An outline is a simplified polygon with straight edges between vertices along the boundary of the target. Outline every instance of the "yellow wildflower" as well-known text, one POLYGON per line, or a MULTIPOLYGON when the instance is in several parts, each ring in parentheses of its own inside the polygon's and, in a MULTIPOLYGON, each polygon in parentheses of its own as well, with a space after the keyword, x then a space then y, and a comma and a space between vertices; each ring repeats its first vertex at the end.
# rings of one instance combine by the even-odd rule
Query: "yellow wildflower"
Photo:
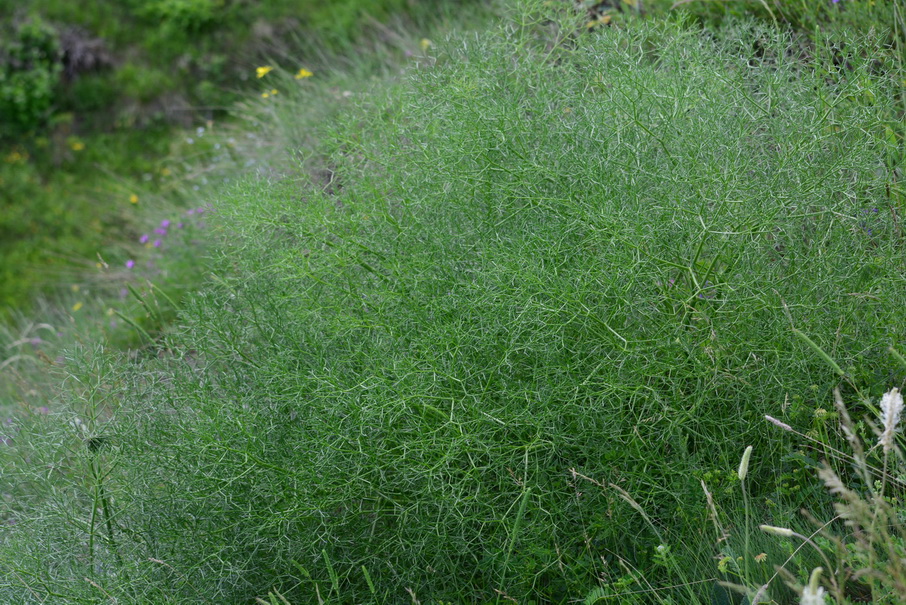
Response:
POLYGON ((82 302, 78 302, 73 305, 72 310, 73 312, 77 312, 83 307, 83 303, 82 302))
POLYGON ((261 94, 261 97, 266 99, 267 98, 271 95, 269 94, 271 93, 265 92, 261 94))
POLYGON ((137 204, 139 200, 138 196, 135 193, 131 194, 129 198, 129 202, 132 204, 137 204))
POLYGON ((165 177, 169 176, 171 175, 171 171, 169 168, 165 167, 161 169, 160 174, 165 177))
POLYGON ((276 89, 271 89, 270 93, 272 96, 278 94, 279 91, 276 89))
POLYGON ((296 78, 294 79, 301 79, 310 77, 314 75, 312 71, 307 70, 309 69, 301 68, 294 77, 296 78))
POLYGON ((81 141, 77 140, 73 140, 68 143, 70 147, 73 151, 77 152, 81 151, 85 149, 85 144, 81 141))
POLYGON ((426 38, 422 38, 419 43, 420 47, 424 53, 425 52, 434 44, 430 41, 430 40, 426 38))
POLYGON ((608 25, 612 19, 611 15, 607 14, 603 14, 596 19, 588 22, 585 26, 589 29, 592 29, 598 26, 603 25, 608 25))
POLYGON ((5 162, 12 164, 23 163, 28 160, 28 154, 24 152, 20 152, 19 150, 14 150, 5 157, 5 162))
POLYGON ((256 68, 256 74, 257 78, 262 78, 274 69, 272 66, 262 66, 256 68))

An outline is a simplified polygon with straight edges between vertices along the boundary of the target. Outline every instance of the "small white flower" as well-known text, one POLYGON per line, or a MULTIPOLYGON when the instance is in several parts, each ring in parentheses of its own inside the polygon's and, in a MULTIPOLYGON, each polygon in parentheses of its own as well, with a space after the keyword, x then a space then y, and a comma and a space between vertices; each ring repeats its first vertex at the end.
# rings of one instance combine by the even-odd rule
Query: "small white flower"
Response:
POLYGON ((894 436, 904 404, 903 399, 897 388, 893 388, 883 396, 880 404, 883 429, 879 442, 884 448, 885 453, 889 451, 893 445, 894 436))
POLYGON ((812 588, 811 586, 804 587, 801 597, 800 605, 826 605, 824 597, 825 592, 823 587, 812 588))
POLYGON ((801 594, 800 605, 826 605, 824 597, 825 592, 823 587, 819 586, 819 580, 822 572, 822 568, 818 567, 811 573, 809 584, 804 587, 801 594))

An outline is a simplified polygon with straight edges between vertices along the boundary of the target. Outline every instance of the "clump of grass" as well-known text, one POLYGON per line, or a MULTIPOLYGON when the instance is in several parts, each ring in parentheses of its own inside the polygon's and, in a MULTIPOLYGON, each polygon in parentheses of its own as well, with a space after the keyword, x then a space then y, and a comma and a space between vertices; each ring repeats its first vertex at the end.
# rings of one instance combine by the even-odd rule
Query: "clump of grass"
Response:
POLYGON ((788 25, 803 33, 820 36, 828 32, 836 33, 857 31, 863 33, 888 30, 892 38, 903 41, 903 0, 893 0, 889 2, 828 1, 824 2, 769 2, 765 0, 746 0, 735 2, 721 0, 708 2, 700 0, 655 0, 648 5, 655 10, 676 9, 688 10, 698 18, 716 20, 747 15, 788 25))
MULTIPOLYGON (((880 428, 869 420, 857 424, 852 421, 839 389, 834 390, 835 405, 839 415, 841 435, 848 443, 851 454, 845 454, 827 446, 828 458, 818 471, 818 476, 836 500, 834 507, 835 516, 827 522, 818 524, 818 528, 808 537, 784 528, 761 526, 764 531, 781 537, 799 539, 819 553, 825 563, 825 568, 816 568, 806 586, 799 584, 795 575, 787 569, 788 560, 778 567, 774 577, 780 577, 802 594, 802 602, 822 603, 825 592, 838 603, 869 598, 874 603, 898 603, 906 592, 906 531, 902 522, 904 507, 904 458, 895 439, 904 403, 897 387, 882 395, 880 402, 880 428), (863 439, 866 433, 874 433, 876 445, 866 449, 863 439), (826 588, 817 585, 822 570, 827 573, 826 588)), ((787 425, 781 425, 786 431, 797 432, 787 425)))
MULTIPOLYGON (((902 522, 904 488, 903 457, 897 441, 903 404, 899 388, 894 388, 881 395, 877 408, 828 353, 812 343, 811 349, 840 376, 846 387, 878 414, 879 425, 868 419, 855 424, 850 416, 839 387, 833 389, 834 418, 839 418, 839 430, 834 434, 821 436, 796 430, 789 424, 769 415, 764 418, 772 425, 794 436, 801 448, 813 450, 825 459, 819 464, 815 462, 815 476, 836 499, 830 520, 822 521, 811 510, 802 509, 808 526, 796 521, 797 529, 761 524, 760 531, 784 545, 784 551, 759 554, 754 560, 769 564, 774 572, 765 580, 736 564, 733 557, 722 559, 732 564, 737 582, 723 581, 721 585, 748 598, 751 603, 787 602, 790 598, 784 591, 781 581, 799 597, 802 604, 826 603, 826 596, 838 603, 862 602, 897 603, 906 589, 906 571, 903 558, 906 535, 902 522), (876 443, 868 449, 865 445, 866 438, 876 443), (849 453, 838 449, 842 442, 849 453)), ((743 557, 747 562, 753 550, 750 545, 749 509, 745 511, 746 525, 735 536, 719 525, 719 520, 725 516, 716 509, 712 495, 704 487, 717 529, 718 543, 724 542, 723 551, 728 552, 731 543, 744 543, 743 557)), ((906 369, 906 360, 891 346, 889 354, 906 369)), ((747 461, 745 455, 739 469, 741 476, 747 461)))
POLYGON ((710 601, 715 550, 700 480, 717 475, 718 494, 735 493, 745 478, 746 500, 780 526, 816 494, 786 489, 777 478, 797 463, 760 420, 766 414, 806 422, 833 373, 792 328, 829 352, 849 377, 886 375, 888 334, 903 331, 902 242, 887 194, 889 143, 874 134, 891 98, 892 80, 855 54, 848 71, 823 70, 776 31, 743 22, 720 34, 663 22, 587 34, 575 15, 530 1, 492 34, 438 41, 398 81, 349 98, 350 107, 320 130, 320 143, 302 159, 329 172, 267 172, 235 184, 210 215, 217 241, 210 284, 186 306, 180 327, 146 360, 73 355, 74 390, 60 393, 60 414, 23 421, 19 447, 4 452, 4 471, 16 488, 2 514, 16 523, 0 542, 4 599, 116 599, 123 602, 244 602, 259 597, 305 602, 318 598, 361 602, 530 600, 554 602, 635 592, 641 602, 710 601), (766 462, 735 473, 741 439, 766 462))

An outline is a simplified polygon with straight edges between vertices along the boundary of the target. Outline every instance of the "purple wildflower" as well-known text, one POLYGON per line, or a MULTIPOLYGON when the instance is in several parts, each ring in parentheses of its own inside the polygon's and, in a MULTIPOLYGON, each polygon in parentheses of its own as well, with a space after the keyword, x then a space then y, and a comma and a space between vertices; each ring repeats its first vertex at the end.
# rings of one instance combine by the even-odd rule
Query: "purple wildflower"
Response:
POLYGON ((144 244, 148 242, 149 241, 149 237, 147 234, 143 234, 139 239, 140 244, 144 244))
POLYGON ((46 406, 42 406, 38 408, 37 407, 37 412, 42 415, 48 415, 50 411, 48 407, 46 406))
POLYGON ((125 263, 126 268, 130 269, 134 268, 135 264, 135 261, 131 259, 125 263))
POLYGON ((166 219, 161 222, 160 227, 165 229, 169 227, 170 225, 170 220, 169 220, 166 219))
POLYGON ((196 213, 195 209, 190 209, 185 213, 190 216, 196 213))
POLYGON ((155 228, 154 233, 158 235, 165 236, 167 233, 167 229, 163 228, 155 228))
POLYGON ((184 227, 184 223, 183 222, 179 222, 177 226, 178 229, 182 229, 184 227))
POLYGON ((156 248, 157 248, 161 247, 162 243, 162 240, 158 239, 157 239, 153 242, 153 246, 156 248))

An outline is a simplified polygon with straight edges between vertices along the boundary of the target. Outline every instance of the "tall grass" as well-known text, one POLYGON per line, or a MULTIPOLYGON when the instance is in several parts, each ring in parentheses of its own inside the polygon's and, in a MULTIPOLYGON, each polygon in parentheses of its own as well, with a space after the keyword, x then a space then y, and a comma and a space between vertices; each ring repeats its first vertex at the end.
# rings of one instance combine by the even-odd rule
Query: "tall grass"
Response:
MULTIPOLYGON (((789 527, 802 505, 821 513, 832 501, 796 475, 811 459, 778 439, 763 415, 810 427, 837 374, 798 333, 831 356, 852 383, 868 391, 903 379, 886 349, 905 329, 900 204, 889 196, 891 143, 881 136, 895 85, 870 40, 852 41, 845 69, 803 51, 783 34, 745 21, 715 32, 662 21, 591 33, 567 10, 527 1, 493 32, 436 42, 394 83, 345 98, 351 105, 322 127, 296 172, 279 168, 235 185, 215 206, 213 284, 192 298, 175 333, 136 359, 91 350, 71 353, 58 412, 21 419, 3 456, 5 532, 0 540, 1 596, 11 602, 249 602, 269 593, 294 602, 448 602, 533 601, 710 602, 720 579, 763 585, 773 570, 754 557, 773 540, 743 530, 743 514, 717 515, 716 505, 735 497, 745 475, 745 497, 758 521, 789 527), (736 473, 742 443, 754 447, 746 473, 736 473)), ((275 127, 306 99, 304 88, 269 107, 275 127)))

